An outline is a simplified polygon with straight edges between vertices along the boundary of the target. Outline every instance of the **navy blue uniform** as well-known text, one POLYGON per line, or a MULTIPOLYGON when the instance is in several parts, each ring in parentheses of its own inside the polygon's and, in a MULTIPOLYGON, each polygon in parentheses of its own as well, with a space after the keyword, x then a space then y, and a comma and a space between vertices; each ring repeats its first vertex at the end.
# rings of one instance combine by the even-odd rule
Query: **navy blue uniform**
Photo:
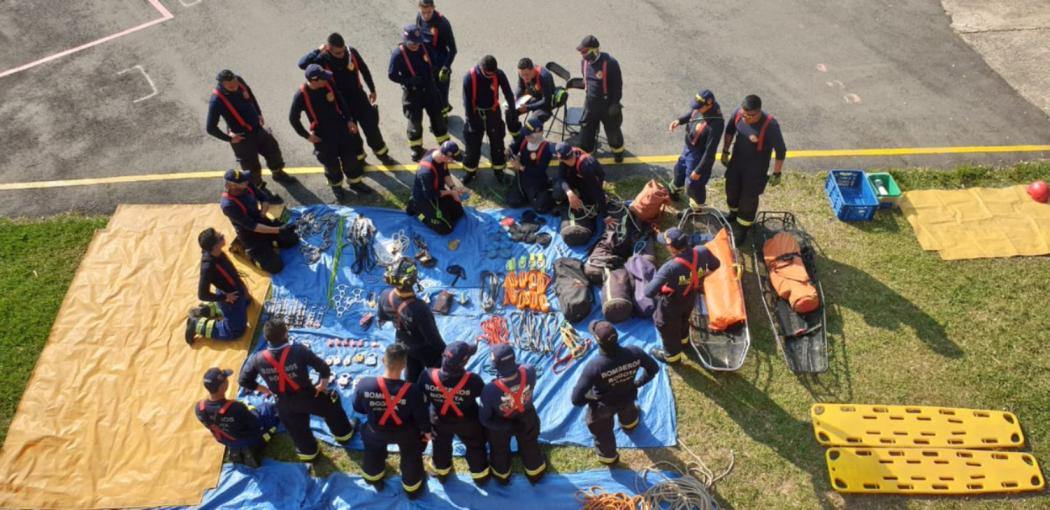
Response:
POLYGON ((381 292, 378 301, 378 317, 380 321, 390 321, 394 323, 396 341, 404 345, 408 352, 408 362, 406 370, 407 380, 416 381, 425 368, 435 368, 440 366, 441 356, 446 346, 436 324, 433 313, 428 304, 412 296, 406 299, 400 296, 391 288, 381 292))
POLYGON ((253 448, 263 445, 275 433, 278 420, 274 404, 267 402, 263 402, 253 410, 240 401, 223 399, 216 401, 206 399, 199 402, 194 408, 195 415, 202 425, 210 431, 217 442, 232 449, 245 448, 253 448))
POLYGON ((257 378, 261 376, 269 389, 276 396, 278 417, 291 437, 301 460, 310 461, 317 457, 319 451, 317 442, 310 428, 310 415, 323 417, 333 437, 341 443, 349 442, 355 431, 341 404, 338 392, 331 390, 318 393, 310 377, 310 368, 316 372, 319 380, 327 380, 331 375, 331 370, 325 362, 303 345, 286 343, 280 346, 268 346, 250 357, 240 375, 239 385, 250 392, 258 388, 257 378))
POLYGON ((725 126, 725 122, 718 104, 714 103, 705 115, 694 109, 678 118, 679 123, 686 127, 684 148, 674 168, 674 186, 679 188, 686 185, 691 208, 698 209, 706 204, 706 185, 710 178, 717 151, 725 126), (691 179, 693 174, 697 176, 696 180, 691 179))
POLYGON ((468 172, 475 172, 479 163, 481 146, 486 133, 489 139, 490 157, 493 170, 500 172, 506 168, 505 139, 507 126, 502 116, 499 94, 501 90, 510 107, 507 112, 508 121, 512 118, 515 125, 511 126, 512 135, 521 127, 513 108, 514 98, 507 78, 501 69, 496 69, 491 77, 485 77, 480 66, 476 65, 464 75, 462 85, 465 114, 464 134, 465 142, 465 156, 463 162, 464 169, 468 172))
POLYGON ((526 84, 519 75, 517 83, 516 98, 520 98, 525 95, 529 95, 533 98, 524 105, 527 112, 535 112, 538 117, 545 121, 550 118, 553 112, 553 99, 555 88, 555 84, 552 74, 544 68, 536 65, 534 69, 535 77, 526 84))
POLYGON ((276 249, 288 248, 298 244, 300 238, 291 230, 282 230, 277 234, 264 234, 253 231, 258 224, 281 227, 281 223, 270 219, 263 214, 259 201, 260 193, 254 186, 250 186, 246 192, 240 195, 224 192, 220 201, 220 206, 223 212, 230 220, 236 232, 238 241, 244 246, 247 256, 262 269, 272 274, 279 273, 283 268, 283 261, 276 249))
POLYGON ((594 62, 581 61, 581 73, 584 77, 586 93, 581 127, 578 141, 575 145, 588 152, 592 152, 596 147, 599 124, 604 126, 606 137, 614 155, 621 155, 625 149, 621 128, 622 122, 622 75, 618 61, 603 51, 594 62))
POLYGON ((367 421, 362 430, 362 438, 364 445, 363 477, 370 482, 378 482, 384 478, 388 444, 398 444, 402 482, 405 491, 410 493, 422 490, 423 474, 422 454, 425 447, 422 435, 432 430, 422 392, 413 384, 397 379, 389 379, 382 377, 367 377, 359 381, 355 388, 353 407, 356 412, 367 415, 367 421))
POLYGON ((430 121, 431 130, 435 137, 438 145, 448 140, 447 123, 441 107, 448 101, 441 99, 435 77, 435 68, 432 64, 427 45, 423 44, 415 51, 411 51, 405 44, 399 44, 392 52, 388 68, 388 76, 390 80, 402 86, 403 96, 402 104, 404 114, 409 123, 406 132, 410 147, 414 151, 422 151, 423 141, 422 114, 425 110, 430 121))
POLYGON ((696 246, 665 262, 656 272, 644 291, 646 296, 655 300, 656 310, 653 316, 655 325, 660 333, 664 349, 668 356, 668 361, 673 362, 678 360, 683 346, 688 343, 689 317, 695 305, 697 295, 701 288, 702 279, 705 273, 717 270, 721 262, 703 246, 696 246))
POLYGON ((627 432, 636 428, 640 421, 640 412, 636 403, 637 389, 652 380, 657 373, 658 366, 655 360, 641 349, 634 346, 622 347, 617 344, 601 350, 598 356, 587 363, 572 392, 572 402, 574 406, 588 405, 587 424, 595 439, 595 446, 599 460, 607 464, 615 463, 618 459, 616 439, 613 430, 614 420, 618 416, 621 427, 627 432), (641 378, 637 378, 638 369, 645 371, 641 378))
POLYGON ((725 129, 727 141, 723 151, 727 151, 732 143, 732 154, 725 174, 727 205, 739 224, 748 228, 753 222, 759 208, 759 198, 764 191, 768 181, 768 172, 772 154, 775 150, 777 160, 785 160, 787 151, 779 124, 773 116, 763 112, 754 125, 748 124, 739 108, 732 117, 732 121, 725 129))
POLYGON ((449 68, 448 77, 451 77, 451 68, 457 53, 457 49, 454 34, 450 23, 447 18, 435 10, 429 21, 424 20, 421 15, 417 13, 416 24, 420 29, 424 43, 428 50, 433 61, 432 70, 442 104, 442 113, 446 116, 452 109, 448 100, 450 79, 442 80, 438 79, 438 73, 441 68, 449 68))
POLYGON ((465 457, 474 480, 482 479, 489 475, 485 433, 479 420, 479 413, 477 401, 483 391, 484 383, 478 375, 467 371, 451 374, 434 367, 420 374, 417 385, 421 388, 430 406, 430 420, 433 427, 432 456, 433 469, 440 476, 448 475, 452 467, 452 439, 457 436, 467 449, 465 457))
POLYGON ((199 336, 221 340, 233 340, 243 335, 247 327, 247 309, 251 298, 244 283, 232 262, 225 253, 216 257, 208 252, 202 252, 198 290, 198 299, 209 304, 215 316, 216 310, 223 316, 218 319, 202 319, 197 322, 196 332, 199 336), (238 292, 238 298, 232 303, 227 302, 227 295, 238 292), (211 292, 213 286, 216 292, 211 292))
POLYGON ((514 208, 528 207, 544 214, 549 213, 553 206, 553 197, 548 170, 550 163, 554 157, 554 146, 546 141, 541 142, 536 148, 530 150, 527 140, 522 139, 516 147, 512 148, 512 156, 517 158, 523 168, 516 173, 515 177, 507 193, 507 205, 514 208))
MULTIPOLYGON (((371 92, 375 93, 376 89, 371 72, 363 58, 355 48, 346 45, 344 57, 338 58, 328 52, 323 52, 319 49, 315 49, 301 58, 298 64, 300 68, 305 70, 310 64, 318 64, 331 73, 337 89, 341 93, 349 108, 350 113, 358 123, 366 138, 369 146, 378 157, 389 153, 379 127, 378 109, 371 103, 364 89, 365 84, 371 92)), ((354 133, 355 145, 361 146, 360 135, 354 133)), ((357 154, 360 161, 365 158, 363 150, 357 154)))
POLYGON ((592 235, 597 231, 598 223, 604 218, 607 207, 607 200, 603 187, 605 176, 602 166, 595 158, 579 149, 574 149, 576 160, 575 164, 571 166, 559 161, 559 180, 554 189, 554 200, 564 206, 560 228, 563 235, 569 225, 576 225, 589 229, 592 235), (567 198, 567 194, 571 189, 583 202, 585 210, 571 210, 567 198))
POLYGON ((314 144, 314 155, 324 168, 325 177, 331 187, 341 187, 344 174, 351 184, 362 182, 363 166, 357 155, 363 153, 359 138, 355 139, 347 124, 354 121, 350 109, 342 95, 335 88, 331 81, 325 80, 325 86, 315 90, 310 88, 308 84, 302 84, 294 95, 289 115, 289 120, 294 130, 304 139, 308 139, 311 133, 320 138, 320 142, 314 144), (304 129, 300 119, 305 111, 310 124, 310 131, 304 129))
POLYGON ((240 76, 236 76, 238 89, 232 92, 228 91, 219 83, 213 91, 210 98, 206 123, 206 132, 216 138, 229 143, 241 168, 252 172, 252 183, 258 187, 262 187, 260 155, 266 160, 267 166, 272 172, 282 172, 285 165, 279 145, 268 128, 263 126, 263 118, 260 106, 251 89, 240 76), (233 144, 232 137, 218 128, 219 117, 224 120, 229 133, 245 137, 239 142, 233 144))
POLYGON ((488 383, 482 391, 479 417, 487 432, 490 445, 490 463, 493 476, 505 481, 509 479, 511 472, 511 462, 510 441, 512 437, 516 439, 518 448, 526 474, 532 477, 540 475, 546 468, 546 462, 538 444, 538 438, 540 431, 540 422, 532 401, 536 378, 536 371, 532 366, 520 365, 518 373, 507 379, 498 378, 488 383))
POLYGON ((425 226, 442 235, 450 233, 465 213, 462 205, 458 199, 452 196, 441 196, 441 191, 446 189, 445 179, 450 175, 446 164, 438 163, 433 160, 433 153, 439 149, 434 149, 428 153, 420 160, 418 168, 415 174, 411 199, 406 209, 407 214, 417 217, 425 226))

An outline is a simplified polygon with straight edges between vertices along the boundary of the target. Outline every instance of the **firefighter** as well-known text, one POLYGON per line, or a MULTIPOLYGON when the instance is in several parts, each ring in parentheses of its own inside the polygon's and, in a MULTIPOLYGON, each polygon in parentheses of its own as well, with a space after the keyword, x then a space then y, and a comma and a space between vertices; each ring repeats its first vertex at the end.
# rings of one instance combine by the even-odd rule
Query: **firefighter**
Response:
POLYGON ((294 224, 281 223, 266 216, 269 205, 265 200, 265 194, 259 192, 251 183, 251 172, 231 168, 224 174, 225 188, 220 201, 220 207, 225 215, 230 219, 237 235, 230 248, 231 253, 245 255, 259 267, 270 274, 276 274, 283 270, 284 265, 279 250, 296 246, 299 241, 294 224))
POLYGON ((251 452, 251 460, 256 462, 262 449, 277 431, 278 418, 274 404, 266 400, 257 406, 249 406, 239 401, 225 398, 229 387, 228 378, 233 374, 232 370, 213 367, 207 370, 203 377, 203 384, 209 395, 206 399, 199 401, 194 407, 195 415, 202 425, 210 431, 216 441, 233 451, 244 450, 251 452))
POLYGON ((542 477, 547 467, 546 461, 539 447, 540 421, 532 401, 536 379, 536 370, 531 366, 516 363, 514 349, 508 344, 499 344, 491 348, 492 361, 498 376, 486 385, 481 394, 480 420, 487 432, 490 448, 490 463, 492 474, 500 484, 509 484, 511 472, 510 442, 512 437, 516 440, 524 469, 529 481, 534 484, 542 477))
POLYGON ((430 121, 432 132, 438 144, 448 141, 447 124, 442 108, 446 101, 441 98, 434 74, 434 65, 427 47, 423 44, 423 40, 419 27, 415 25, 406 25, 402 30, 402 42, 392 52, 388 68, 388 76, 390 80, 401 85, 403 93, 402 101, 403 111, 408 123, 406 132, 412 153, 412 161, 418 161, 424 156, 422 118, 425 110, 430 121))
POLYGON ((406 208, 407 215, 414 216, 426 226, 441 235, 451 233, 457 223, 465 214, 462 202, 466 195, 465 190, 456 183, 449 173, 448 163, 462 159, 462 154, 457 144, 450 140, 443 143, 440 148, 428 152, 420 161, 415 175, 411 197, 406 208))
POLYGON ((252 299, 244 283, 232 262, 222 249, 226 246, 225 237, 214 229, 209 227, 198 234, 198 243, 202 251, 200 273, 198 284, 198 297, 203 303, 191 309, 186 325, 185 340, 191 347, 196 337, 210 338, 220 340, 234 340, 240 338, 247 329, 247 309, 252 299))
POLYGON ((773 116, 763 111, 761 99, 755 95, 748 95, 732 116, 732 120, 726 128, 721 161, 727 168, 725 173, 726 197, 730 213, 727 219, 732 222, 735 240, 738 245, 742 244, 757 214, 760 197, 769 183, 775 186, 779 184, 787 151, 779 124, 773 116), (776 156, 772 176, 768 175, 770 159, 775 150, 776 156))
POLYGON ((364 479, 381 491, 385 474, 385 462, 388 454, 387 449, 390 444, 396 444, 399 450, 402 485, 408 499, 416 499, 425 489, 424 481, 425 475, 422 456, 426 444, 431 438, 431 426, 423 394, 417 386, 401 378, 401 372, 405 369, 408 353, 404 345, 395 343, 388 346, 384 354, 384 375, 363 378, 355 386, 353 407, 356 412, 367 415, 367 421, 362 430, 362 438, 365 450, 362 468, 364 479))
POLYGON ((300 460, 312 463, 316 460, 320 452, 317 442, 310 428, 310 416, 323 417, 331 434, 340 445, 348 445, 358 425, 357 419, 349 419, 341 404, 339 393, 328 388, 331 371, 328 365, 304 345, 290 343, 288 339, 288 328, 282 320, 270 318, 264 327, 264 335, 268 346, 249 358, 239 378, 240 386, 249 391, 258 391, 267 396, 275 396, 278 417, 291 437, 300 460), (316 384, 311 381, 310 369, 316 372, 318 380, 316 384), (260 386, 257 379, 261 374, 266 386, 260 386))
POLYGON ((518 107, 518 113, 538 117, 545 122, 552 116, 555 90, 553 75, 546 69, 538 65, 534 65, 530 58, 525 57, 518 61, 518 80, 516 94, 516 100, 520 102, 524 96, 529 96, 528 101, 518 107))
POLYGON ((485 136, 488 136, 492 168, 497 181, 503 183, 506 163, 504 139, 506 135, 507 126, 504 121, 498 95, 502 91, 504 99, 510 104, 507 111, 508 122, 512 117, 517 123, 517 117, 513 107, 514 98, 507 77, 498 67, 496 59, 490 55, 485 55, 469 72, 464 75, 462 87, 465 112, 464 136, 465 140, 464 176, 461 181, 468 187, 476 177, 482 143, 485 136))
POLYGON ((480 376, 464 368, 478 346, 458 341, 447 344, 441 360, 441 368, 432 368, 423 372, 418 379, 418 384, 430 405, 430 418, 433 429, 431 468, 443 482, 452 470, 452 441, 455 436, 466 446, 466 459, 473 482, 480 485, 490 478, 490 470, 487 456, 485 432, 479 420, 477 401, 485 385, 480 376))
POLYGON ((698 211, 706 205, 706 185, 710 178, 718 146, 725 126, 725 122, 718 103, 710 90, 704 89, 699 92, 691 102, 689 112, 671 122, 669 128, 672 132, 680 126, 686 126, 684 148, 674 168, 674 176, 670 191, 673 198, 677 201, 684 187, 689 199, 689 205, 692 210, 698 211))
POLYGON ((449 19, 436 10, 433 0, 420 0, 418 4, 419 12, 416 18, 416 24, 420 31, 423 42, 431 56, 432 62, 432 70, 442 107, 441 113, 446 118, 453 109, 448 99, 451 79, 451 68, 457 52, 455 39, 449 19))
POLYGON ((615 464, 619 460, 613 422, 618 418, 622 431, 630 433, 640 424, 640 410, 636 402, 638 389, 652 380, 656 375, 659 368, 655 360, 637 346, 620 347, 618 333, 610 322, 603 320, 590 322, 589 329, 599 347, 599 355, 586 364, 574 388, 571 398, 574 406, 587 405, 587 424, 595 439, 595 448, 599 461, 607 465, 615 464), (643 376, 638 377, 638 370, 643 370, 643 376))
POLYGON ((559 161, 559 182, 555 184, 553 195, 556 203, 560 204, 563 210, 560 229, 563 239, 571 246, 581 246, 586 244, 597 231, 598 222, 604 219, 607 207, 607 198, 603 188, 605 174, 601 164, 589 154, 562 141, 554 149, 559 161))
POLYGON ((587 152, 593 152, 596 147, 599 124, 604 126, 606 137, 613 153, 616 162, 622 162, 625 150, 621 126, 623 121, 621 100, 622 96, 622 75, 618 61, 608 54, 600 51, 599 41, 594 35, 587 35, 577 48, 582 57, 581 70, 584 80, 586 93, 583 116, 581 120, 582 124, 576 145, 587 152))
POLYGON ((217 139, 230 143, 235 156, 242 169, 252 172, 252 183, 258 190, 267 194, 268 202, 277 204, 283 202, 278 195, 266 189, 266 184, 262 178, 262 167, 259 159, 260 155, 265 159, 274 179, 279 182, 289 182, 295 179, 283 170, 285 165, 279 145, 266 124, 257 100, 251 89, 241 77, 227 69, 222 71, 216 76, 217 86, 212 90, 206 122, 206 132, 217 139), (227 127, 226 133, 218 129, 218 122, 220 117, 224 120, 227 127))
MULTIPOLYGON (((341 34, 333 33, 328 36, 326 43, 299 59, 299 67, 304 70, 311 64, 318 64, 331 74, 337 89, 348 104, 351 116, 357 121, 367 140, 368 145, 376 156, 385 162, 391 162, 389 151, 379 127, 379 116, 376 104, 377 98, 376 88, 369 67, 357 49, 347 45, 341 34), (364 89, 366 84, 369 90, 367 94, 364 89)), ((354 134, 355 145, 363 150, 358 151, 358 159, 363 161, 365 157, 359 134, 354 134)))
POLYGON ((406 381, 417 381, 425 369, 440 367, 441 356, 446 347, 441 334, 437 327, 433 313, 427 303, 417 298, 414 290, 418 280, 418 273, 416 265, 411 259, 401 258, 397 263, 388 267, 384 278, 392 287, 381 292, 378 299, 378 317, 380 321, 393 321, 395 328, 395 337, 397 342, 404 345, 408 354, 406 381))
POLYGON ((530 117, 526 122, 525 133, 517 145, 511 147, 510 165, 515 174, 506 195, 508 206, 513 208, 528 207, 542 214, 548 214, 553 206, 553 198, 548 170, 550 163, 554 157, 554 145, 544 139, 544 125, 541 116, 537 114, 530 117))
POLYGON ((702 278, 720 266, 719 260, 703 245, 691 247, 689 236, 678 228, 672 227, 657 237, 657 241, 665 245, 672 258, 666 261, 656 272, 644 289, 645 295, 654 300, 657 306, 652 318, 661 338, 663 348, 654 348, 649 352, 653 357, 662 362, 670 364, 679 362, 682 357, 683 346, 688 345, 689 317, 696 303, 696 297, 701 288, 702 278))

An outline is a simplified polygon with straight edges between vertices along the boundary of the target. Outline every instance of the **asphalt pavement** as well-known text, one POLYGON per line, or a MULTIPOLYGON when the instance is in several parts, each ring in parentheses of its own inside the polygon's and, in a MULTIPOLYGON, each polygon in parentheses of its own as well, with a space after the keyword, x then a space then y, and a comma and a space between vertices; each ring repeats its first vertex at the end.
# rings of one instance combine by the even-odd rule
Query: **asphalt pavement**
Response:
MULTIPOLYGON (((681 133, 667 134, 667 126, 700 87, 712 88, 728 114, 745 94, 756 93, 781 123, 789 149, 832 149, 1043 144, 1050 142, 1048 116, 1022 97, 952 30, 938 0, 843 0, 831 3, 798 0, 601 2, 594 0, 529 2, 444 0, 437 7, 452 22, 459 47, 453 83, 484 54, 493 54, 512 78, 517 59, 527 55, 537 62, 556 61, 573 71, 580 67, 574 47, 590 32, 620 61, 624 74, 624 130, 628 152, 641 156, 676 154, 681 148, 681 133)), ((174 18, 0 79, 0 184, 7 183, 223 169, 235 164, 229 146, 204 134, 207 100, 218 69, 231 68, 251 84, 290 166, 317 166, 310 145, 293 132, 286 119, 292 95, 303 79, 296 60, 337 30, 362 53, 377 82, 382 129, 396 159, 409 163, 399 87, 386 79, 387 62, 404 24, 414 21, 415 1, 358 0, 354 2, 158 0, 174 18)), ((0 3, 0 73, 163 16, 148 0, 97 0, 59 3, 16 0, 0 3)), ((67 211, 106 213, 120 203, 202 203, 217 200, 219 180, 193 180, 0 191, 0 216, 38 216, 67 211)), ((1001 163, 1046 156, 1043 152, 908 157, 792 159, 786 169, 812 171, 836 167, 1001 163)), ((321 175, 309 175, 289 194, 302 203, 331 199, 321 175)), ((403 192, 410 173, 375 175, 374 184, 403 192)), ((615 168, 612 175, 667 171, 663 168, 627 166, 615 168)), ((451 94, 455 118, 464 110, 456 87, 451 94)), ((458 137, 462 122, 453 120, 452 135, 458 137)), ((575 93, 569 103, 578 106, 582 97, 575 93)))

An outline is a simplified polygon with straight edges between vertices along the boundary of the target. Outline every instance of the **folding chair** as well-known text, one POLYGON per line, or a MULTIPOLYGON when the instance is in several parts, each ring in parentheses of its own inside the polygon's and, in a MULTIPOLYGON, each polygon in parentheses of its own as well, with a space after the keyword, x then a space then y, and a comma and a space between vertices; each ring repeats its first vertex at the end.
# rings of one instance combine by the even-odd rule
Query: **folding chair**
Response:
POLYGON ((553 100, 553 120, 549 126, 545 135, 549 136, 557 123, 559 127, 559 135, 561 141, 578 134, 580 129, 583 113, 583 107, 571 107, 567 106, 569 94, 568 89, 584 90, 584 82, 582 77, 573 78, 568 70, 554 62, 548 62, 545 66, 547 70, 564 81, 565 85, 560 87, 556 87, 553 100))

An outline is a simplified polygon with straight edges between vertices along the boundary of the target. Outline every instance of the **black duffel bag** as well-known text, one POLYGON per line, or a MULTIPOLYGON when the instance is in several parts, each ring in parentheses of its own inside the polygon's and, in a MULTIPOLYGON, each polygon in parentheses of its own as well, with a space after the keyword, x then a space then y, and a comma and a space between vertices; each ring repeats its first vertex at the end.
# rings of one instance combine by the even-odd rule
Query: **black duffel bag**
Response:
POLYGON ((623 268, 612 270, 606 269, 606 276, 602 288, 602 309, 606 320, 613 323, 621 322, 630 318, 634 311, 632 282, 630 274, 623 268))
POLYGON ((558 299, 560 310, 568 321, 574 323, 581 321, 590 315, 594 300, 589 283, 583 271, 583 263, 579 260, 573 258, 565 257, 554 260, 554 285, 555 293, 558 299))

